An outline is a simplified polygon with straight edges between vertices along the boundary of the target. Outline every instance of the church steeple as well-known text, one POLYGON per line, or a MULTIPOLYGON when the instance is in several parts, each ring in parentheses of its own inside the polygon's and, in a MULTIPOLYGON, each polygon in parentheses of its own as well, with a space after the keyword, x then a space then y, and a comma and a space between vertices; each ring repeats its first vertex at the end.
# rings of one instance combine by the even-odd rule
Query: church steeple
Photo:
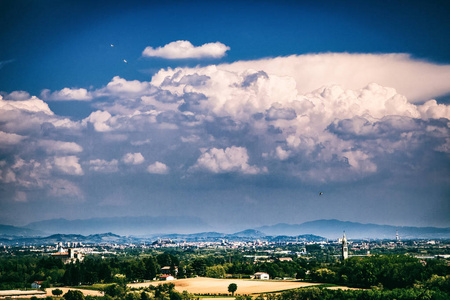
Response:
POLYGON ((344 230, 342 241, 342 260, 344 260, 348 258, 348 245, 345 233, 345 231, 344 230))

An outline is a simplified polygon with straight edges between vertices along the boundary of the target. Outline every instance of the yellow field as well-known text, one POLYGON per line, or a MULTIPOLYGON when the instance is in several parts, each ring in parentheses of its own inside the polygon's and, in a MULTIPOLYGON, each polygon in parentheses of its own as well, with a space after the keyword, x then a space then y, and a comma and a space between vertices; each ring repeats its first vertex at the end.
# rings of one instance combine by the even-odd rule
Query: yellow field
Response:
POLYGON ((255 294, 280 291, 309 286, 317 285, 317 283, 311 283, 287 281, 257 280, 231 279, 219 279, 198 277, 198 278, 181 279, 170 281, 159 281, 143 283, 128 284, 129 287, 139 288, 140 287, 147 287, 151 284, 156 285, 170 282, 175 284, 175 289, 180 292, 185 290, 190 293, 199 294, 214 293, 212 294, 228 293, 228 287, 230 283, 237 283, 237 290, 234 294, 255 294))

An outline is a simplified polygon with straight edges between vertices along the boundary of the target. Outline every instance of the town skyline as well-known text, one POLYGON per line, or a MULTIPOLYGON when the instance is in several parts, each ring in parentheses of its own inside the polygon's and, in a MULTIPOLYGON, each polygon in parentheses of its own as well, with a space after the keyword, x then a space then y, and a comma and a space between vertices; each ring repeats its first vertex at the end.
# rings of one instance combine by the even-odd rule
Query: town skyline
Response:
POLYGON ((199 218, 216 229, 229 231, 281 223, 296 224, 321 219, 404 226, 450 227, 450 41, 446 2, 399 1, 395 3, 380 1, 335 3, 331 1, 213 1, 163 3, 158 1, 74 1, 2 1, 0 10, 0 224, 19 226, 37 221, 62 218, 70 220, 113 217, 164 216, 199 218))

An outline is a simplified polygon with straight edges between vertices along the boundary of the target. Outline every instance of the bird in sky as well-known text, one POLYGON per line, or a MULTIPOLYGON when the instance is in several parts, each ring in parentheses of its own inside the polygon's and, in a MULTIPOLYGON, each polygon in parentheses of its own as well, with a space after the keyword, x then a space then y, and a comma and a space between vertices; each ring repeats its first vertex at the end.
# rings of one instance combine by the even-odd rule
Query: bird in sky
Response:
POLYGON ((111 47, 116 47, 112 44, 110 44, 111 47))
POLYGON ((127 63, 128 63, 127 60, 123 59, 124 62, 127 63))
POLYGON ((323 195, 323 192, 319 192, 319 196, 323 195))

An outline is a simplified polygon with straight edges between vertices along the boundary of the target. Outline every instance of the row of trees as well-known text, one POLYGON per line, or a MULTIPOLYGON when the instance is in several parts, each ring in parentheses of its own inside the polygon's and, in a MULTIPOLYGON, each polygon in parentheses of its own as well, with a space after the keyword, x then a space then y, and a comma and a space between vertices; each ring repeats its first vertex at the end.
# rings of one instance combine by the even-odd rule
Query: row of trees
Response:
POLYGON ((204 255, 194 252, 168 252, 156 255, 114 257, 103 259, 93 256, 87 256, 84 262, 64 265, 61 260, 47 256, 27 256, 5 257, 0 258, 0 289, 29 288, 32 281, 44 281, 44 287, 48 286, 90 284, 101 282, 105 283, 139 281, 153 279, 160 273, 162 266, 169 266, 171 272, 175 276, 175 267, 178 267, 178 277, 204 276, 218 278, 223 278, 227 274, 233 274, 237 276, 248 276, 258 272, 267 272, 272 278, 281 277, 292 277, 320 282, 340 284, 364 288, 370 288, 374 286, 382 286, 389 289, 400 288, 411 288, 417 282, 424 282, 434 275, 443 276, 450 275, 450 268, 445 260, 429 260, 422 262, 416 258, 404 255, 390 255, 362 257, 353 257, 341 262, 334 260, 324 251, 319 259, 307 259, 293 257, 293 261, 282 261, 275 259, 269 262, 255 262, 239 253, 233 252, 222 253, 218 252, 204 255))
POLYGON ((415 283, 425 281, 431 278, 432 275, 445 276, 450 275, 450 268, 446 260, 433 260, 421 261, 414 257, 403 255, 386 255, 380 256, 376 255, 365 257, 352 257, 346 260, 342 263, 333 264, 326 267, 319 267, 312 270, 310 276, 310 280, 318 282, 323 282, 340 284, 363 288, 370 288, 374 286, 382 286, 387 289, 404 288, 411 288, 415 283))

